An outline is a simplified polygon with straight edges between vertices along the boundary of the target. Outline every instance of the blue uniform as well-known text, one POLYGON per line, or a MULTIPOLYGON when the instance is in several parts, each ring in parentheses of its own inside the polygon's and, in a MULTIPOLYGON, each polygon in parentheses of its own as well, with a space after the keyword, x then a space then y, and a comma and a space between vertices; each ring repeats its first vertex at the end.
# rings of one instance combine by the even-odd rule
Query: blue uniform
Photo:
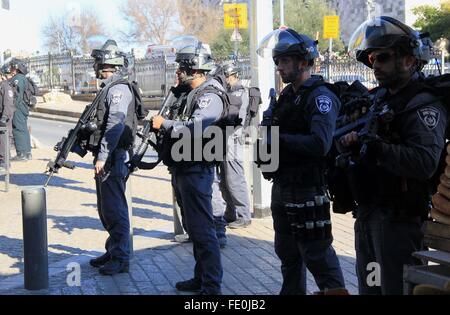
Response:
MULTIPOLYGON (((213 200, 214 208, 218 216, 225 214, 225 218, 229 221, 233 221, 240 219, 247 221, 251 221, 250 202, 244 170, 244 149, 245 141, 242 128, 241 126, 232 134, 228 140, 228 153, 225 161, 221 162, 217 174, 215 184, 220 187, 214 189, 220 193, 213 195, 213 200)), ((248 91, 240 84, 235 85, 229 91, 242 99, 242 105, 239 114, 239 118, 244 122, 246 118, 249 101, 248 91)))
POLYGON ((278 171, 273 174, 272 202, 271 207, 274 222, 275 236, 275 250, 282 263, 281 268, 283 279, 283 284, 280 294, 306 294, 306 267, 313 275, 320 290, 345 287, 343 276, 338 259, 332 245, 332 235, 318 238, 305 233, 305 208, 297 210, 295 223, 303 229, 293 231, 286 206, 289 203, 301 205, 314 200, 316 196, 321 196, 325 195, 324 170, 324 159, 331 147, 336 118, 339 111, 340 103, 336 96, 325 86, 312 87, 321 78, 313 77, 305 82, 296 93, 290 85, 283 91, 273 112, 274 121, 278 121, 280 130, 280 165, 278 171), (293 233, 298 231, 302 231, 297 236, 293 233))
MULTIPOLYGON (((195 261, 194 281, 200 285, 203 292, 207 294, 221 294, 221 285, 223 273, 221 261, 219 244, 214 225, 213 211, 211 202, 214 173, 214 166, 209 163, 186 161, 175 164, 169 168, 172 175, 172 183, 178 202, 183 213, 184 222, 188 233, 192 241, 195 261)), ((200 93, 204 88, 212 84, 220 86, 216 81, 211 79, 192 91, 188 96, 187 107, 192 106, 192 114, 188 113, 184 121, 165 120, 162 127, 174 135, 187 127, 193 134, 198 125, 203 130, 217 121, 223 110, 223 102, 218 95, 211 93, 200 93)), ((199 136, 195 134, 191 139, 199 136)))
POLYGON ((26 86, 26 82, 27 78, 22 74, 18 73, 10 80, 16 88, 17 92, 15 102, 16 111, 15 109, 12 125, 13 123, 13 133, 17 154, 25 156, 31 154, 31 144, 30 135, 27 122, 28 122, 29 110, 28 106, 24 100, 24 94, 26 86))
MULTIPOLYGON (((130 227, 127 202, 125 193, 126 185, 126 178, 128 174, 128 168, 126 164, 129 159, 129 154, 126 148, 120 147, 119 142, 121 136, 125 129, 125 120, 127 115, 128 107, 132 104, 133 96, 128 86, 124 84, 118 84, 111 87, 108 92, 105 102, 105 107, 109 109, 105 127, 104 135, 101 140, 98 153, 95 158, 94 165, 98 161, 105 161, 105 175, 101 178, 96 177, 97 200, 99 215, 103 225, 109 234, 105 247, 112 258, 122 261, 128 261, 130 256, 130 239, 129 235, 130 227)), ((107 79, 102 82, 102 88, 107 88, 107 85, 122 78, 118 74, 107 79)))

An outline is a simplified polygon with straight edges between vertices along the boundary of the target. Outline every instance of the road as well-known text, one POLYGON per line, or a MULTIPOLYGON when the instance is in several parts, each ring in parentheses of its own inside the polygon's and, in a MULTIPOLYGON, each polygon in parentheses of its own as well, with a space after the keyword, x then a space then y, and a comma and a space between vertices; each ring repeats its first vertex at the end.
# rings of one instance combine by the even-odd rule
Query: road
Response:
MULTIPOLYGON (((63 137, 67 136, 70 129, 75 127, 75 123, 69 123, 57 121, 38 118, 29 117, 29 125, 31 128, 31 132, 33 136, 41 144, 42 148, 53 148, 63 137)), ((145 157, 143 161, 149 162, 155 160, 156 152, 150 148, 149 148, 145 157)))
POLYGON ((31 132, 34 137, 39 141, 44 148, 53 148, 56 143, 60 141, 62 137, 67 135, 70 129, 74 127, 76 123, 69 123, 50 120, 47 120, 36 118, 29 117, 29 125, 31 128, 31 132))

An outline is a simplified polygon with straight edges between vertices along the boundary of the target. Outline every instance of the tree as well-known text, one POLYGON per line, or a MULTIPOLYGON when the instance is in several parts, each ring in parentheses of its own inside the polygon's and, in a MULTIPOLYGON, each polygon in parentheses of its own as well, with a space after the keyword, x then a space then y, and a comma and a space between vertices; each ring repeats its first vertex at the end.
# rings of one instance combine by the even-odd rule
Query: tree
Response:
MULTIPOLYGON (((211 47, 213 54, 216 59, 222 60, 227 59, 230 55, 234 54, 234 42, 230 41, 233 31, 234 30, 227 29, 223 29, 219 31, 219 32, 215 40, 212 42, 211 47)), ((248 57, 250 49, 249 50, 250 43, 248 30, 239 30, 243 40, 238 43, 238 55, 241 56, 248 57)))
MULTIPOLYGON (((327 39, 322 39, 321 35, 323 35, 323 17, 327 15, 336 15, 336 11, 330 6, 328 4, 326 0, 285 0, 285 6, 284 10, 285 14, 285 24, 289 27, 300 33, 307 35, 313 39, 316 39, 319 34, 319 49, 322 53, 327 50, 329 45, 327 39)), ((274 8, 274 26, 278 27, 280 23, 280 1, 276 0, 274 8)), ((333 40, 333 51, 344 51, 344 45, 341 40, 333 40)))
POLYGON ((166 0, 162 1, 158 0, 127 0, 125 4, 122 7, 123 17, 129 23, 129 28, 128 32, 122 32, 122 40, 129 43, 143 43, 166 44, 174 33, 174 29, 176 25, 177 11, 176 0, 166 0))
POLYGON ((101 22, 97 13, 89 9, 84 9, 75 16, 71 13, 66 12, 66 13, 60 16, 50 16, 47 22, 42 29, 42 34, 44 39, 45 45, 50 52, 63 52, 72 51, 76 53, 89 53, 92 47, 90 47, 89 38, 96 36, 102 36, 107 35, 105 32, 105 28, 101 22))
POLYGON ((418 17, 416 21, 413 26, 419 29, 419 30, 429 32, 433 41, 437 40, 442 37, 446 38, 450 38, 450 1, 447 0, 441 3, 440 7, 435 7, 427 5, 420 6, 413 9, 413 13, 418 17))
POLYGON ((211 44, 223 27, 223 16, 222 7, 212 2, 208 3, 203 0, 193 0, 189 1, 185 0, 177 0, 177 5, 182 29, 181 34, 189 35, 193 35, 203 42, 211 44))

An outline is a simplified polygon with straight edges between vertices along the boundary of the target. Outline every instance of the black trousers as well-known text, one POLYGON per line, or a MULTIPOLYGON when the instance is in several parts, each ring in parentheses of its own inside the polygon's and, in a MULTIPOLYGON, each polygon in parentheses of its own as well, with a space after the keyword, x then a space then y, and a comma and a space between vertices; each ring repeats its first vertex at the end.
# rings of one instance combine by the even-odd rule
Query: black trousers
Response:
POLYGON ((359 292, 362 295, 403 295, 403 266, 421 264, 420 260, 416 259, 412 255, 413 252, 422 250, 422 245, 423 235, 421 229, 422 223, 420 217, 404 217, 400 218, 392 215, 393 209, 383 209, 372 207, 370 214, 358 217, 355 223, 355 243, 357 263, 356 268, 358 278, 359 292))

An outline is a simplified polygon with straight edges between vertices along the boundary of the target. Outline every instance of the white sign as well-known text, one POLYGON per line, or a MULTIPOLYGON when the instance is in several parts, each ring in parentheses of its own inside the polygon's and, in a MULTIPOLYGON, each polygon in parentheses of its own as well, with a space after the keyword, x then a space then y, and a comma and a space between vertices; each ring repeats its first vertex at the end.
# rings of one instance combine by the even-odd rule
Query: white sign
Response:
POLYGON ((238 30, 239 29, 235 29, 233 32, 232 36, 231 37, 231 41, 234 42, 242 42, 243 40, 241 35, 238 30))

